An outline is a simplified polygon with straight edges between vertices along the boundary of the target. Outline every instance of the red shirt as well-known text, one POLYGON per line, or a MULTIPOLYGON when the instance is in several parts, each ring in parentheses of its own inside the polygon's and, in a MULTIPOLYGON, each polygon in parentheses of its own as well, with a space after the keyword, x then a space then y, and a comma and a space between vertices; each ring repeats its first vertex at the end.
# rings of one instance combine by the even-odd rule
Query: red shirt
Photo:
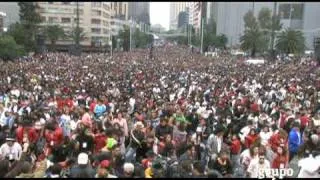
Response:
POLYGON ((287 139, 283 140, 283 142, 281 142, 281 138, 279 134, 280 133, 275 133, 277 134, 272 135, 268 142, 271 146, 271 149, 275 152, 276 152, 278 147, 282 144, 285 144, 286 148, 288 144, 287 140, 288 141, 287 139))
POLYGON ((252 135, 248 134, 250 135, 246 136, 245 140, 245 144, 248 149, 258 138, 260 136, 258 134, 252 135))
POLYGON ((310 120, 310 119, 307 115, 303 115, 305 116, 300 117, 301 127, 302 128, 306 127, 310 120))
POLYGON ((260 110, 259 105, 256 103, 254 103, 250 105, 250 108, 252 112, 259 112, 260 110))
MULTIPOLYGON (((39 137, 35 129, 33 128, 29 128, 28 132, 27 130, 28 135, 28 139, 30 142, 31 143, 35 143, 38 139, 39 137)), ((23 143, 24 127, 18 127, 16 131, 16 133, 17 141, 21 144, 23 143)))
POLYGON ((286 164, 287 166, 288 160, 288 156, 284 155, 280 155, 278 153, 275 159, 274 159, 272 163, 272 167, 271 168, 277 169, 281 168, 285 168, 286 164), (282 166, 284 167, 279 167, 282 166))
POLYGON ((52 146, 52 142, 54 143, 53 145, 56 146, 54 145, 59 145, 63 142, 64 138, 63 133, 63 129, 61 127, 57 127, 54 132, 49 132, 48 129, 45 133, 45 137, 47 142, 52 146))
POLYGON ((237 140, 233 140, 231 146, 230 144, 230 149, 233 155, 234 154, 239 154, 241 150, 241 144, 240 140, 236 139, 237 140))
POLYGON ((95 153, 100 152, 101 149, 106 146, 106 142, 107 136, 103 134, 99 134, 101 133, 97 134, 96 134, 94 138, 95 148, 95 153))
POLYGON ((94 112, 95 107, 97 103, 94 101, 90 104, 90 112, 94 112))

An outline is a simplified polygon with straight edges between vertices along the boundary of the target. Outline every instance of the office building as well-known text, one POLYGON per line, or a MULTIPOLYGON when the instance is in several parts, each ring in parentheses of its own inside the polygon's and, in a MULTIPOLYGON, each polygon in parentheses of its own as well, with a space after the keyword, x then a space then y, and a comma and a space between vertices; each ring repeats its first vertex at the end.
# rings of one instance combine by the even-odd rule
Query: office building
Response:
POLYGON ((150 25, 150 2, 129 2, 128 5, 128 18, 139 23, 143 22, 142 23, 150 25))
POLYGON ((19 22, 19 7, 17 2, 0 2, 0 12, 2 12, 6 14, 6 18, 4 18, 3 25, 4 28, 8 28, 11 24, 15 24, 13 23, 19 22))
MULTIPOLYGON (((111 6, 110 2, 79 2, 79 26, 84 30, 85 36, 83 40, 79 43, 83 46, 89 46, 93 47, 98 46, 104 46, 108 44, 110 39, 110 33, 111 29, 110 25, 111 17, 111 6)), ((75 28, 77 23, 76 18, 77 6, 77 2, 37 2, 39 6, 39 12, 41 16, 42 20, 42 26, 54 25, 58 25, 64 28, 66 34, 70 34, 75 28)), ((57 44, 66 45, 72 44, 73 42, 71 38, 68 39, 57 41, 57 44)))
MULTIPOLYGON (((228 46, 240 46, 240 38, 244 32, 244 22, 243 17, 249 10, 253 10, 256 17, 258 17, 259 11, 264 7, 268 8, 273 12, 274 2, 213 2, 213 7, 209 8, 213 11, 209 13, 212 18, 216 20, 217 26, 217 34, 225 34, 228 38, 228 46)), ((307 49, 313 49, 313 45, 314 37, 319 36, 320 28, 319 14, 320 10, 320 3, 314 2, 277 2, 276 12, 280 17, 280 21, 283 25, 283 28, 290 28, 303 31, 306 41, 306 45, 307 49)))
POLYGON ((170 25, 169 29, 172 30, 176 30, 178 29, 178 25, 179 13, 181 12, 185 12, 187 7, 187 3, 185 2, 170 2, 170 25))
POLYGON ((115 18, 123 20, 128 20, 128 2, 110 2, 112 13, 112 18, 115 18))

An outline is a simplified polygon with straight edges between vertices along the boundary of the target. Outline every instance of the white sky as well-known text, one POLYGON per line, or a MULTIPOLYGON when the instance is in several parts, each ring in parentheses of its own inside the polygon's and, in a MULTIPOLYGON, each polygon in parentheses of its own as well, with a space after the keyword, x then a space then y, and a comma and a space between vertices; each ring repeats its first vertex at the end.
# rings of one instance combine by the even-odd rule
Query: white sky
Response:
POLYGON ((152 25, 157 24, 161 24, 167 31, 169 28, 169 10, 170 2, 150 2, 150 15, 151 23, 152 25))

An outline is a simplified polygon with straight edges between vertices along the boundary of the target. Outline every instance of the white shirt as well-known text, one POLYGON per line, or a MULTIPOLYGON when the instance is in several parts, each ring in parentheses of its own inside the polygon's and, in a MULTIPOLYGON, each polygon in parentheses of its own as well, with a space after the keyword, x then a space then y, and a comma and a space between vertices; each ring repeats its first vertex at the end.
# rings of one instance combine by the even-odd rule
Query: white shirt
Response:
POLYGON ((243 141, 244 143, 245 138, 249 133, 251 128, 248 127, 250 126, 246 126, 242 128, 240 132, 243 134, 239 134, 241 141, 243 141))
POLYGON ((261 131, 260 134, 261 140, 261 144, 265 146, 266 145, 268 144, 268 141, 272 135, 272 132, 265 132, 261 131))
POLYGON ((301 167, 299 174, 298 173, 298 178, 320 178, 319 172, 318 170, 320 167, 320 163, 319 158, 313 158, 312 156, 308 156, 310 157, 302 159, 298 162, 298 166, 301 167))
POLYGON ((269 161, 265 159, 263 164, 261 164, 259 163, 259 159, 252 159, 250 163, 247 171, 250 173, 250 178, 257 178, 259 177, 259 173, 261 170, 259 169, 270 169, 270 163, 269 161))
POLYGON ((22 148, 20 144, 16 142, 15 141, 11 148, 7 143, 4 143, 0 148, 0 156, 4 158, 4 157, 8 156, 12 156, 12 158, 16 160, 20 160, 20 158, 22 154, 22 148))

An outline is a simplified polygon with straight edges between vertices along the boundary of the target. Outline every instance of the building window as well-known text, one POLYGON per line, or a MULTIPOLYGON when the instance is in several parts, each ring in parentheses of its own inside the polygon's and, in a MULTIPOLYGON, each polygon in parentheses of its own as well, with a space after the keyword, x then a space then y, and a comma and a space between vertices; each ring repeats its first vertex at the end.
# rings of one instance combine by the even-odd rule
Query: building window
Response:
MULTIPOLYGON (((79 9, 79 15, 83 15, 84 14, 84 10, 83 9, 79 9)), ((74 14, 77 14, 77 9, 75 8, 74 10, 74 14)))
POLYGON ((108 29, 103 29, 103 34, 108 34, 109 33, 108 29))
POLYGON ((71 23, 71 18, 61 18, 61 22, 64 23, 71 23))
POLYGON ((91 19, 91 24, 95 24, 100 25, 101 24, 101 20, 99 19, 91 19))
POLYGON ((101 2, 92 2, 92 7, 101 7, 101 2))
POLYGON ((91 28, 91 32, 96 34, 100 34, 101 33, 101 29, 99 28, 91 28))
POLYGON ((64 5, 70 5, 72 3, 70 2, 63 2, 64 5))
POLYGON ((110 15, 104 12, 103 13, 103 17, 106 18, 110 18, 110 15))
POLYGON ((121 14, 123 14, 122 9, 122 2, 119 2, 119 14, 123 15, 121 14))
POLYGON ((55 2, 48 2, 48 4, 53 4, 55 2))
POLYGON ((41 21, 44 22, 46 21, 46 17, 45 16, 41 16, 41 21))
POLYGON ((92 10, 91 12, 92 16, 101 16, 101 11, 99 10, 92 10))
MULTIPOLYGON (((109 5, 107 4, 103 4, 103 8, 108 11, 110 10, 109 5)), ((114 3, 111 3, 111 10, 112 8, 112 4, 114 3)))
POLYGON ((58 18, 56 17, 49 17, 49 23, 58 23, 58 18))

